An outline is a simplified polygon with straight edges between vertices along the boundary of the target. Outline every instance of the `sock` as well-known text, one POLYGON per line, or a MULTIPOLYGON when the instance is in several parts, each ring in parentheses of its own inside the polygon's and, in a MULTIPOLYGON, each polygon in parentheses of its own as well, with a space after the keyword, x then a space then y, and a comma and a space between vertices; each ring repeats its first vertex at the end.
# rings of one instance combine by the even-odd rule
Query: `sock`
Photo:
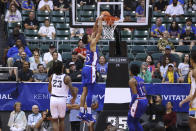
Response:
POLYGON ((83 113, 84 113, 84 107, 80 107, 80 112, 83 113))
POLYGON ((87 107, 87 112, 88 114, 92 114, 91 111, 91 107, 87 107))

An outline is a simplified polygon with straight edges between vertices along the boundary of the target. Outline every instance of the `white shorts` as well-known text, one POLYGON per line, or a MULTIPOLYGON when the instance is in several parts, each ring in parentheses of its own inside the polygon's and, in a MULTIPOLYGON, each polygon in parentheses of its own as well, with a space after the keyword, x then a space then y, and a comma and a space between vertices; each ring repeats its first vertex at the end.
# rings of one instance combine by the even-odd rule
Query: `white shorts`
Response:
POLYGON ((50 99, 50 111, 53 119, 63 118, 65 117, 66 109, 66 97, 57 97, 51 96, 50 99))

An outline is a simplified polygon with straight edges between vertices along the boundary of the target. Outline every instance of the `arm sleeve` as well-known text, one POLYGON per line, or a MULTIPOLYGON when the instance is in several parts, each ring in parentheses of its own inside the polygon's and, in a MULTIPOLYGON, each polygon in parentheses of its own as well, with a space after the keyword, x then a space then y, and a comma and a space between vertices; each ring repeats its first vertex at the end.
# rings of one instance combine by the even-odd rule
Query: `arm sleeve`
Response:
POLYGON ((32 55, 32 54, 29 48, 26 46, 25 49, 25 51, 28 57, 31 57, 32 55))
POLYGON ((60 53, 58 53, 58 60, 61 61, 62 61, 62 57, 60 53))
POLYGON ((31 121, 30 123, 31 115, 28 115, 28 121, 27 125, 30 126, 32 125, 31 121))
POLYGON ((25 129, 27 124, 27 121, 25 113, 23 111, 22 120, 23 122, 22 129, 25 129))
POLYGON ((8 22, 9 16, 9 11, 7 11, 5 17, 5 21, 8 22))
POLYGON ((170 14, 169 11, 170 13, 169 9, 170 11, 170 5, 168 5, 166 9, 165 14, 170 14))
POLYGON ((17 9, 18 21, 22 21, 22 17, 20 11, 18 10, 17 9))
POLYGON ((38 34, 42 33, 42 28, 41 26, 38 32, 38 34))
POLYGON ((184 14, 184 11, 182 6, 180 4, 179 7, 180 5, 179 10, 180 10, 179 14, 182 15, 184 14))
POLYGON ((8 58, 11 57, 12 52, 12 48, 11 47, 8 51, 7 56, 8 58))
POLYGON ((11 127, 13 123, 13 119, 12 121, 13 117, 13 113, 11 111, 8 123, 8 126, 11 127))
POLYGON ((51 10, 53 10, 53 2, 51 0, 49 4, 51 10))
POLYGON ((38 9, 39 11, 41 7, 42 9, 43 4, 42 0, 41 0, 38 5, 38 9))

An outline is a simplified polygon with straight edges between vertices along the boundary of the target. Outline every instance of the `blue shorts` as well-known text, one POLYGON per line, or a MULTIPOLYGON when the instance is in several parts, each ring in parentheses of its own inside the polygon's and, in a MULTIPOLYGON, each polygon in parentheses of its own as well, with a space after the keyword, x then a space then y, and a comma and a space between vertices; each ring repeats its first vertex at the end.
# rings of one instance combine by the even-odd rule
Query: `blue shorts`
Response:
POLYGON ((82 84, 83 86, 87 86, 89 84, 95 84, 96 80, 96 70, 94 66, 89 66, 85 65, 82 70, 82 84))
POLYGON ((145 112, 147 108, 148 102, 148 100, 146 99, 136 99, 133 104, 132 104, 128 113, 128 117, 136 118, 140 118, 145 112))

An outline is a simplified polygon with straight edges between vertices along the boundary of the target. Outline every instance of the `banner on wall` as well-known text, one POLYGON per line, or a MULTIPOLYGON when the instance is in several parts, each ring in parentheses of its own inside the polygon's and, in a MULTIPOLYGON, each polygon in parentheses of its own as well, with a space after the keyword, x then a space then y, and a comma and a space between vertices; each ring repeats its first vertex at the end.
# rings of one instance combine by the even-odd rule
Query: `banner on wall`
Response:
MULTIPOLYGON (((40 110, 44 110, 49 109, 49 103, 50 95, 48 91, 48 84, 46 83, 0 83, 0 110, 3 111, 8 111, 13 110, 13 106, 16 101, 18 101, 22 103, 22 110, 31 110, 33 105, 35 104, 39 106, 40 110)), ((161 95, 163 100, 163 104, 164 104, 168 101, 172 101, 174 106, 174 110, 178 112, 187 112, 188 110, 188 103, 187 103, 181 108, 178 107, 179 102, 185 98, 189 93, 190 89, 190 85, 186 84, 146 84, 146 90, 148 95, 152 95, 159 94, 161 95)), ((100 111, 103 109, 105 93, 105 84, 97 84, 94 91, 98 98, 99 108, 96 110, 100 111)), ((79 89, 78 92, 78 96, 80 97, 82 92, 82 88, 80 83, 75 83, 72 85, 76 87, 79 89)))

